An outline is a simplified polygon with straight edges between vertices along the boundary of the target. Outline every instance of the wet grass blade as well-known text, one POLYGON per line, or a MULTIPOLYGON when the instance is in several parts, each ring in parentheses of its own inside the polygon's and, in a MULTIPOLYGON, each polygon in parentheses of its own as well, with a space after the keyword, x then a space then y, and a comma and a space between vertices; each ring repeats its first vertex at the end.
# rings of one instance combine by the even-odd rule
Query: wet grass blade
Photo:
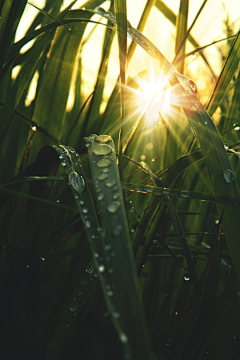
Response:
POLYGON ((80 212, 91 247, 93 257, 100 279, 106 303, 114 324, 118 332, 119 338, 125 348, 126 352, 131 354, 133 359, 140 359, 143 353, 142 359, 151 358, 147 336, 142 313, 140 295, 137 289, 137 280, 135 272, 135 264, 130 250, 131 244, 129 236, 120 185, 116 162, 116 156, 112 147, 107 143, 110 137, 102 135, 96 136, 97 135, 86 138, 86 144, 88 147, 93 180, 96 187, 98 204, 100 212, 101 228, 99 225, 94 205, 87 185, 84 179, 85 175, 79 157, 73 149, 68 147, 54 147, 58 153, 62 164, 67 172, 70 184, 80 212), (140 352, 137 345, 140 337, 142 346, 140 352), (124 270, 121 265, 124 258, 124 270), (111 222, 109 222, 109 216, 113 217, 111 222), (108 169, 108 172, 103 172, 104 169, 108 169), (126 295, 128 300, 124 300, 126 295))

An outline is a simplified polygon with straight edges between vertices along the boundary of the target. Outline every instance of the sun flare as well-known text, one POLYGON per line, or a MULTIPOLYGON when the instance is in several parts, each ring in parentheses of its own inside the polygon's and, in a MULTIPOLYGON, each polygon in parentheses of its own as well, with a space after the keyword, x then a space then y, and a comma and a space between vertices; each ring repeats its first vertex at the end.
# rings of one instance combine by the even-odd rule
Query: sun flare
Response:
POLYGON ((151 71, 150 76, 148 81, 145 81, 139 78, 137 81, 140 87, 137 91, 138 101, 137 99, 138 110, 141 114, 145 114, 145 118, 151 127, 159 121, 160 115, 165 118, 165 115, 170 113, 171 111, 172 95, 171 88, 166 88, 168 81, 168 77, 164 77, 161 73, 157 78, 152 70, 151 71))

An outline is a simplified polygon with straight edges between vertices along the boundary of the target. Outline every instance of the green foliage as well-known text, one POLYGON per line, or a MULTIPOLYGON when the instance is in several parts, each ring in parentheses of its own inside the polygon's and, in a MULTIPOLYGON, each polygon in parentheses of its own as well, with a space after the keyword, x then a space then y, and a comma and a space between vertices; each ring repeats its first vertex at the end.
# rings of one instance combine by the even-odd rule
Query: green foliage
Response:
MULTIPOLYGON (((136 30, 127 21, 127 1, 110 1, 109 12, 99 7, 104 3, 100 0, 89 0, 79 9, 71 10, 76 1, 72 1, 67 8, 60 11, 63 1, 47 0, 44 9, 36 14, 23 38, 15 42, 15 35, 25 7, 30 6, 26 1, 0 0, 0 140, 1 144, 0 209, 0 270, 1 358, 6 359, 26 359, 153 360, 240 359, 240 288, 239 237, 240 233, 239 158, 239 78, 239 36, 231 43, 229 53, 206 109, 198 99, 195 82, 181 73, 189 71, 185 62, 187 41, 195 47, 200 46, 190 33, 207 1, 203 2, 191 25, 188 29, 188 1, 181 1, 177 15, 160 0, 147 0, 136 30), (162 107, 157 117, 149 111, 155 100, 146 101, 141 94, 139 80, 143 82, 145 71, 129 79, 128 67, 137 46, 141 46, 156 62, 164 76, 163 97, 171 91, 175 101, 170 111, 165 112, 162 107), (153 6, 176 26, 175 63, 179 72, 142 33, 153 6), (104 29, 99 68, 94 70, 93 93, 86 91, 86 70, 81 61, 91 34, 85 32, 92 23, 92 33, 104 29), (108 65, 114 50, 114 36, 117 32, 119 55, 119 74, 110 96, 105 95, 108 79, 108 65), (220 108, 219 120, 216 127, 211 117, 220 108), (28 102, 33 82, 36 86, 34 98, 28 102), (32 45, 24 52, 20 49, 32 40, 32 45), (127 48, 127 34, 133 40, 127 48), (12 70, 20 70, 12 78, 12 70)), ((206 69, 211 70, 208 59, 200 52, 206 69)))

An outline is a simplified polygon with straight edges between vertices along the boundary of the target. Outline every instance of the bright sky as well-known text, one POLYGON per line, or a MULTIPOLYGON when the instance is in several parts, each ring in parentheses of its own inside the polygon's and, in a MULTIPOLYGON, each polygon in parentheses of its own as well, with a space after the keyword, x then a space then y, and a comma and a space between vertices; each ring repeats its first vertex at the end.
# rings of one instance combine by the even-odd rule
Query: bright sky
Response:
MULTIPOLYGON (((225 37, 223 20, 229 15, 229 23, 235 22, 235 32, 240 23, 239 19, 240 15, 240 4, 239 0, 208 0, 206 5, 191 33, 201 46, 210 43, 211 41, 225 37)), ((146 26, 144 33, 159 49, 171 62, 174 57, 174 45, 175 29, 173 25, 168 21, 164 17, 156 8, 153 8, 146 26)), ((94 85, 94 79, 92 75, 92 69, 97 69, 101 58, 101 42, 105 27, 98 26, 98 31, 94 32, 89 41, 84 45, 83 58, 83 64, 85 67, 85 73, 89 78, 85 85, 89 87, 85 89, 88 93, 92 90, 90 84, 94 85), (95 55, 92 56, 93 50, 95 55)), ((138 46, 129 68, 130 75, 134 76, 139 72, 151 66, 153 62, 148 55, 138 46)), ((127 0, 127 8, 128 18, 132 25, 136 27, 147 0, 127 0)), ((109 65, 108 87, 110 92, 119 71, 118 49, 116 37, 109 65)), ((216 47, 212 46, 204 51, 217 76, 221 70, 220 60, 221 55, 216 47)), ((30 22, 38 12, 31 5, 27 5, 22 23, 19 29, 16 40, 20 39, 24 34, 26 28, 26 24, 30 22)), ((201 5, 202 1, 196 0, 189 0, 189 26, 193 20, 201 5)), ((177 14, 179 8, 180 0, 165 0, 166 5, 177 14)), ((199 62, 189 58, 191 75, 194 77, 194 73, 200 73, 199 62)), ((29 0, 35 5, 41 8, 45 5, 45 0, 29 0)), ((80 0, 75 4, 74 8, 78 8, 87 2, 80 0)), ((198 87, 204 86, 204 81, 199 79, 198 87)), ((64 7, 69 4, 72 0, 65 0, 64 7)), ((107 0, 104 5, 107 10, 109 3, 107 0)), ((187 51, 191 51, 192 47, 188 44, 187 51)), ((95 16, 95 19, 99 20, 99 16, 95 16)))

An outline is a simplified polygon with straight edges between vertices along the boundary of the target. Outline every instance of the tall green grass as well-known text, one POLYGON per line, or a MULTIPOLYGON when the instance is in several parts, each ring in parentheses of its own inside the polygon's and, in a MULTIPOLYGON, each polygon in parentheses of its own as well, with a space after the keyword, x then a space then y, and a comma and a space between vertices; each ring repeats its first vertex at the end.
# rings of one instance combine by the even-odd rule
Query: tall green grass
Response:
POLYGON ((162 1, 147 0, 136 30, 128 21, 127 0, 109 1, 109 11, 102 9, 102 0, 89 0, 81 8, 70 10, 77 1, 72 1, 67 8, 61 10, 63 1, 47 0, 43 10, 37 13, 23 38, 16 42, 15 35, 27 1, 3 0, 0 4, 0 84, 1 198, 0 209, 1 223, 0 285, 1 343, 0 354, 3 359, 80 359, 103 360, 240 359, 239 305, 240 253, 239 237, 240 233, 239 160, 239 32, 233 36, 232 26, 227 23, 229 51, 207 104, 201 104, 194 81, 190 79, 186 59, 193 53, 199 54, 209 74, 214 73, 203 49, 190 33, 208 1, 202 1, 190 28, 188 24, 189 1, 180 0, 178 15, 162 1), (154 99, 143 100, 138 83, 144 80, 145 71, 130 79, 128 68, 137 46, 141 47, 158 66, 165 84, 160 102, 168 106, 167 94, 171 93, 175 103, 167 113, 161 108, 157 116, 148 111, 154 106, 154 99), (154 7, 176 27, 174 67, 166 58, 142 33, 154 7), (86 70, 82 64, 86 44, 98 29, 104 29, 99 67, 94 73, 93 92, 86 93, 86 70), (114 53, 114 36, 118 42, 119 73, 111 94, 106 96, 109 63, 114 53), (26 101, 34 77, 37 92, 29 105, 26 101), (75 89, 72 107, 68 109, 70 90, 75 89), (26 52, 20 51, 31 39, 34 43, 26 52), (211 119, 215 111, 219 110, 218 123, 211 119), (12 71, 17 65, 20 69, 16 77, 12 78, 12 71), (188 42, 195 48, 189 55, 186 51, 188 42), (86 35, 90 24, 93 30, 86 35))

